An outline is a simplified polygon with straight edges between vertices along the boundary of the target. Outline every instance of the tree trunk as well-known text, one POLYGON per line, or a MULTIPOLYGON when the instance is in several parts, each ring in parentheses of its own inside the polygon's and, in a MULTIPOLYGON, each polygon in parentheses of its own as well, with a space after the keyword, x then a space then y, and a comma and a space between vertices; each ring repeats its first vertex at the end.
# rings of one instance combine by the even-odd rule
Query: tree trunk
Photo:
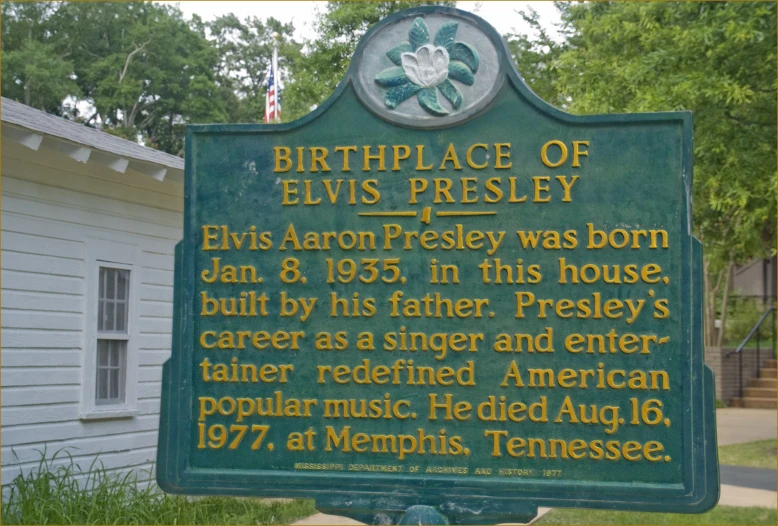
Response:
POLYGON ((703 266, 704 276, 704 289, 705 319, 704 342, 705 346, 715 346, 718 340, 716 326, 716 322, 718 318, 717 307, 718 293, 720 289, 724 275, 724 271, 719 271, 715 277, 711 276, 710 265, 710 261, 705 257, 703 266), (712 284, 715 278, 715 285, 712 284))
POLYGON ((726 278, 724 284, 723 295, 721 307, 722 314, 721 315, 721 329, 718 334, 716 345, 718 347, 723 347, 727 317, 727 307, 729 296, 731 278, 734 264, 731 254, 727 265, 726 274, 726 278))

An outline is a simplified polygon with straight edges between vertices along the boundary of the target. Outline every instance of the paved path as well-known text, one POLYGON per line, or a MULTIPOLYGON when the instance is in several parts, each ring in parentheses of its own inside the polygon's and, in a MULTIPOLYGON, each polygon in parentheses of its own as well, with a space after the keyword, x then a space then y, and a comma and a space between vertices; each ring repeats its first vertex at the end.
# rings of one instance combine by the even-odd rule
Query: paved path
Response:
POLYGON ((777 493, 773 491, 769 491, 722 484, 721 487, 721 496, 719 502, 719 506, 757 507, 763 507, 776 509, 777 505, 777 493))
POLYGON ((739 466, 720 465, 720 475, 721 483, 736 486, 771 491, 776 492, 776 470, 739 466))
POLYGON ((769 409, 722 408, 717 410, 718 446, 776 438, 777 414, 776 410, 769 409))
POLYGON ((296 525, 362 525, 362 523, 349 518, 339 516, 323 514, 324 513, 318 513, 291 524, 296 525))

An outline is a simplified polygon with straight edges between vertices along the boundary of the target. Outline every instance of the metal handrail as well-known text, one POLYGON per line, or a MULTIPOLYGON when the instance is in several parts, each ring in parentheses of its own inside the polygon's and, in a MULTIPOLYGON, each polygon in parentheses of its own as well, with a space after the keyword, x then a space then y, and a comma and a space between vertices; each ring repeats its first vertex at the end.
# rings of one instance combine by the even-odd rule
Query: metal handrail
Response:
MULTIPOLYGON (((758 377, 761 364, 761 337, 759 330, 764 322, 770 314, 776 310, 776 306, 769 306, 761 317, 738 347, 733 351, 726 354, 725 357, 728 357, 734 354, 738 354, 739 384, 739 398, 743 399, 743 368, 742 351, 753 336, 757 334, 756 361, 756 373, 758 377)), ((776 317, 772 315, 772 352, 776 353, 776 317)))
POLYGON ((734 351, 730 351, 726 356, 728 357, 733 354, 740 353, 742 350, 758 330, 763 322, 767 318, 770 313, 776 310, 776 306, 770 306, 765 312, 758 322, 754 325, 745 338, 741 343, 734 351))

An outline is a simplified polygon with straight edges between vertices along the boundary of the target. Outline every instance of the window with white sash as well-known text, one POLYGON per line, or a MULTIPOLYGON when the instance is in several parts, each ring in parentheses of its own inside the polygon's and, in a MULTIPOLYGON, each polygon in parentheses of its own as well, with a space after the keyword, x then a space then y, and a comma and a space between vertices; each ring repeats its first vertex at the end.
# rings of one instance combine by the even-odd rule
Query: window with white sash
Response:
POLYGON ((136 414, 137 325, 138 281, 137 263, 139 251, 138 247, 105 240, 90 239, 87 243, 88 273, 86 331, 83 392, 82 397, 82 419, 127 417, 136 414))
POLYGON ((97 351, 95 401, 96 405, 113 405, 125 403, 127 368, 127 348, 129 337, 128 326, 130 287, 130 270, 99 265, 99 286, 97 328, 97 351))

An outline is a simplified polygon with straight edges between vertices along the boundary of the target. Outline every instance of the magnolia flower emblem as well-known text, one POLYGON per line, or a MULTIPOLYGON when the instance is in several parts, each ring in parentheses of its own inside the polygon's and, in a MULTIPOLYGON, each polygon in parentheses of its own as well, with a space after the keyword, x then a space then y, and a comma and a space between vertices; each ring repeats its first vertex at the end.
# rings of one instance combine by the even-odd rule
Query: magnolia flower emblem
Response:
POLYGON ((398 66, 389 68, 376 75, 375 82, 386 89, 385 103, 388 108, 393 109, 412 96, 416 95, 419 105, 427 112, 435 116, 444 116, 449 114, 448 110, 441 106, 438 99, 438 92, 446 98, 455 110, 461 107, 463 100, 462 93, 452 80, 468 86, 473 85, 479 64, 478 52, 471 46, 465 43, 455 41, 458 23, 450 22, 443 24, 438 30, 431 44, 428 27, 422 18, 416 18, 413 23, 409 32, 409 40, 401 43, 387 52, 387 57, 398 66))

